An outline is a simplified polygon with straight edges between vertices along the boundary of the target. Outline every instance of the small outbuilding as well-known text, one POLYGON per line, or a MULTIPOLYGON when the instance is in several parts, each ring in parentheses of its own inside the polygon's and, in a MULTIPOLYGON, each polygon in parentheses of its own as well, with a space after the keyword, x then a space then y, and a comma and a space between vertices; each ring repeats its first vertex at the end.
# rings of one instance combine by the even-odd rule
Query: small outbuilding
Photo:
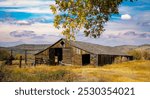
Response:
POLYGON ((107 64, 112 64, 114 61, 116 57, 120 57, 125 58, 132 61, 133 57, 120 51, 114 47, 104 46, 96 44, 86 43, 88 42, 74 41, 69 41, 65 39, 60 39, 55 43, 44 50, 39 52, 40 53, 35 54, 35 63, 38 64, 58 65, 60 64, 67 65, 88 65, 101 66, 107 64))

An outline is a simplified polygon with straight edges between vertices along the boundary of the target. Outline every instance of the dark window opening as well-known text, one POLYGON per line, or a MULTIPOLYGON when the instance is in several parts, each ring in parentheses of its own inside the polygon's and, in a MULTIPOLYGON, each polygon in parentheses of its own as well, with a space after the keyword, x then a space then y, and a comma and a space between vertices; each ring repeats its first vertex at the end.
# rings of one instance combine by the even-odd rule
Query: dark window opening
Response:
POLYGON ((89 65, 90 63, 90 54, 86 54, 82 55, 82 65, 89 65))
POLYGON ((62 45, 64 48, 64 44, 65 44, 63 40, 61 43, 61 47, 62 45))

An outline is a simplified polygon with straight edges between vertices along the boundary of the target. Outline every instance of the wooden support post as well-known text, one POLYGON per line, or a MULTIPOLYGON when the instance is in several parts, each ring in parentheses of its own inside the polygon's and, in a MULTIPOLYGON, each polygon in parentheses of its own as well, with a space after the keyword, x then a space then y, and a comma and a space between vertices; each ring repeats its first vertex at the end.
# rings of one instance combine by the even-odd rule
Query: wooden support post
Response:
POLYGON ((10 53, 12 57, 13 55, 13 50, 11 48, 11 53, 10 53))
POLYGON ((22 66, 22 56, 20 56, 19 67, 20 69, 22 66))
POLYGON ((27 66, 27 50, 25 50, 25 63, 27 66))
POLYGON ((11 51, 9 59, 9 65, 12 65, 13 55, 13 50, 11 48, 11 51))
POLYGON ((36 68, 37 61, 35 56, 35 63, 33 64, 36 68))

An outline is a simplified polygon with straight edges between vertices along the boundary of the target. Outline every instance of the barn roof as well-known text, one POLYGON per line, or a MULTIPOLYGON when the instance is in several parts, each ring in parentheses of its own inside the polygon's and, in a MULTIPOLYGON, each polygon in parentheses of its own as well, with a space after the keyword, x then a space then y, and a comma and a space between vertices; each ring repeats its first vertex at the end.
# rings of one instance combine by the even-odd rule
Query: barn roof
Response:
MULTIPOLYGON (((95 54, 99 54, 114 55, 128 55, 128 54, 121 52, 121 51, 114 47, 106 46, 95 44, 90 43, 86 42, 76 41, 70 41, 70 44, 73 46, 88 52, 91 53, 95 54)), ((55 43, 46 49, 34 55, 37 55, 42 52, 50 48, 62 40, 66 40, 65 39, 61 39, 59 40, 55 43)))
POLYGON ((129 55, 127 54, 122 52, 116 48, 114 47, 106 46, 95 44, 85 42, 75 41, 71 41, 71 45, 84 50, 94 54, 100 54, 115 55, 129 55))

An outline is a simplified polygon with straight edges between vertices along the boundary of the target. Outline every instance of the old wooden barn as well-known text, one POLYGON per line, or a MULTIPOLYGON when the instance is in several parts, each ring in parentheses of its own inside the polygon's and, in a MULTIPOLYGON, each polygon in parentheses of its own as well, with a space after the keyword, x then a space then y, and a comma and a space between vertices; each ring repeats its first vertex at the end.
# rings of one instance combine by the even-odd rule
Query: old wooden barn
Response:
POLYGON ((39 52, 40 53, 35 54, 35 63, 38 64, 58 65, 60 64, 69 65, 90 65, 101 66, 106 64, 110 64, 114 62, 115 58, 119 56, 121 57, 125 57, 129 60, 133 59, 131 58, 133 57, 128 55, 124 53, 123 53, 115 48, 113 47, 104 46, 96 44, 86 43, 87 42, 73 41, 69 41, 65 39, 61 39, 49 47, 44 50, 39 52))

